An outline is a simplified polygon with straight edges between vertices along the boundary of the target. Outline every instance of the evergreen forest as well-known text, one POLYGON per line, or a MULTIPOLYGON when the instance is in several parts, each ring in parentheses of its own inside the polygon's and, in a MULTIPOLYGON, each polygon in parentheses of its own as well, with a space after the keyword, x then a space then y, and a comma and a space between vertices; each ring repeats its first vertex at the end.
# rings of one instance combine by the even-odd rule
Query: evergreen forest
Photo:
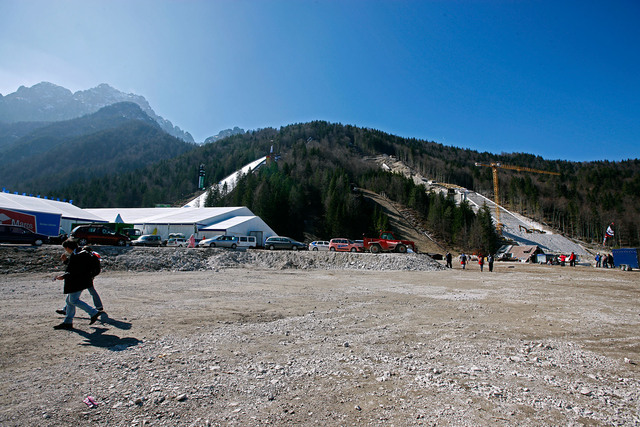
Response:
POLYGON ((197 194, 198 172, 201 163, 205 166, 207 187, 216 183, 248 163, 267 154, 273 148, 278 159, 241 178, 233 191, 220 190, 207 194, 207 206, 245 205, 260 216, 278 233, 300 239, 317 237, 344 236, 356 239, 365 234, 371 235, 385 226, 384 214, 353 188, 361 188, 384 194, 390 199, 414 209, 426 219, 432 233, 454 247, 466 250, 489 250, 497 246, 497 236, 488 230, 493 229, 489 212, 483 208, 477 215, 466 203, 458 206, 447 196, 426 193, 424 188, 399 175, 383 171, 369 159, 380 154, 395 156, 420 173, 437 181, 456 184, 493 198, 492 172, 490 168, 474 166, 476 162, 489 163, 495 162, 559 173, 559 176, 504 170, 499 172, 500 200, 504 206, 548 225, 571 237, 595 243, 601 242, 608 224, 615 222, 614 246, 638 246, 640 242, 638 223, 640 216, 640 160, 589 162, 550 161, 534 155, 518 153, 500 155, 446 146, 433 142, 399 137, 375 130, 321 121, 314 121, 275 129, 267 128, 230 136, 215 142, 196 147, 172 158, 164 159, 136 170, 110 174, 68 184, 59 191, 83 207, 146 207, 161 204, 181 205, 197 194))

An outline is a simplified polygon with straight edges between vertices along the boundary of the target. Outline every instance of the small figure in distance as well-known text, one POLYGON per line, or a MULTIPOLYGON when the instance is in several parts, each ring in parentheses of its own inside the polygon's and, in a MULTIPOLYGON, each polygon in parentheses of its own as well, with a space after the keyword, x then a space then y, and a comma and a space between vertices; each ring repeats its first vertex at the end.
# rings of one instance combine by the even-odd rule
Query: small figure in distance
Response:
POLYGON ((462 268, 464 270, 466 266, 467 260, 467 256, 463 253, 461 253, 460 257, 459 257, 462 268))
POLYGON ((446 267, 448 268, 452 268, 452 256, 450 252, 448 250, 445 256, 446 262, 446 267))

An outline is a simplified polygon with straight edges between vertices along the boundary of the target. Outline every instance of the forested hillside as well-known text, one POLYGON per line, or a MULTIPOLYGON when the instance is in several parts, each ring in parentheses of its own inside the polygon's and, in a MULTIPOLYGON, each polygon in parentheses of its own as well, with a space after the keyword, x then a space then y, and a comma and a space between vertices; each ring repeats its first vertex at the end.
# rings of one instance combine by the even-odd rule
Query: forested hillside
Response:
POLYGON ((404 178, 383 172, 364 158, 382 153, 396 156, 423 174, 439 181, 457 184, 493 197, 491 169, 475 167, 475 162, 497 162, 561 173, 557 176, 503 170, 499 174, 502 204, 545 223, 571 236, 600 243, 608 223, 616 222, 615 244, 639 245, 640 239, 637 223, 640 216, 640 161, 579 163, 562 161, 549 161, 527 154, 509 154, 497 155, 452 147, 432 142, 402 138, 374 130, 317 121, 274 129, 265 129, 232 136, 217 142, 196 148, 174 159, 166 160, 143 169, 66 187, 64 193, 84 206, 151 206, 156 203, 180 203, 196 193, 198 165, 205 164, 208 184, 216 182, 243 165, 267 153, 272 145, 281 157, 279 161, 244 179, 232 193, 227 195, 211 194, 211 204, 247 205, 280 233, 299 237, 305 232, 315 235, 343 235, 355 236, 374 231, 384 219, 351 190, 352 186, 383 192, 392 199, 417 209, 432 223, 437 234, 463 248, 477 244, 482 226, 467 206, 457 207, 447 198, 425 194, 423 190, 404 178))
MULTIPOLYGON (((173 158, 193 148, 194 144, 187 143, 162 131, 157 123, 146 115, 137 104, 130 103, 120 103, 105 107, 97 112, 77 119, 40 125, 29 122, 12 125, 25 134, 0 149, 0 180, 2 186, 14 191, 40 194, 55 193, 64 186, 107 175, 136 170, 163 159, 173 158), (35 128, 30 131, 24 129, 35 128)), ((16 128, 12 134, 18 133, 16 128)))

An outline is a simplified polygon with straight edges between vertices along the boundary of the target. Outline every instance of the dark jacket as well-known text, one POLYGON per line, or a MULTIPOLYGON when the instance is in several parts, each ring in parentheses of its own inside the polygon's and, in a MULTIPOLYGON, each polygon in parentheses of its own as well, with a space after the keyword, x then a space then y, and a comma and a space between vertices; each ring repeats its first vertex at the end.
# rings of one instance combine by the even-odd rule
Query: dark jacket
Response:
POLYGON ((66 271, 63 275, 64 279, 64 294, 74 293, 92 287, 93 285, 92 264, 91 259, 92 255, 88 252, 83 250, 77 253, 71 254, 68 260, 66 271))

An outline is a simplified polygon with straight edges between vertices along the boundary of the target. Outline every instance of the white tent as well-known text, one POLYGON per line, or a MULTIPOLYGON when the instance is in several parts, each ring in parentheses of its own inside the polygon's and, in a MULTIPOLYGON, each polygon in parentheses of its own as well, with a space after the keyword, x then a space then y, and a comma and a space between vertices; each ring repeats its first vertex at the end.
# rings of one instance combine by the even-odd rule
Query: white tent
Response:
POLYGON ((263 246, 266 238, 277 235, 259 216, 237 216, 199 229, 201 236, 212 237, 218 234, 225 234, 239 236, 255 236, 259 246, 263 246))
POLYGON ((102 218, 78 207, 68 202, 31 196, 0 192, 0 208, 10 210, 28 213, 40 218, 47 222, 42 230, 37 230, 51 236, 58 235, 59 229, 63 229, 67 233, 71 231, 72 225, 78 223, 105 222, 102 218))
POLYGON ((275 234, 271 228, 258 217, 254 216, 252 212, 246 207, 221 207, 199 208, 122 208, 88 209, 89 212, 100 217, 105 221, 112 222, 119 216, 124 223, 133 224, 135 228, 141 229, 144 234, 157 234, 166 239, 170 233, 182 233, 187 237, 194 233, 196 238, 201 239, 205 236, 210 238, 211 232, 210 227, 227 230, 228 226, 220 227, 216 225, 221 223, 234 224, 234 235, 247 235, 249 231, 256 232, 252 235, 268 237, 275 234))

